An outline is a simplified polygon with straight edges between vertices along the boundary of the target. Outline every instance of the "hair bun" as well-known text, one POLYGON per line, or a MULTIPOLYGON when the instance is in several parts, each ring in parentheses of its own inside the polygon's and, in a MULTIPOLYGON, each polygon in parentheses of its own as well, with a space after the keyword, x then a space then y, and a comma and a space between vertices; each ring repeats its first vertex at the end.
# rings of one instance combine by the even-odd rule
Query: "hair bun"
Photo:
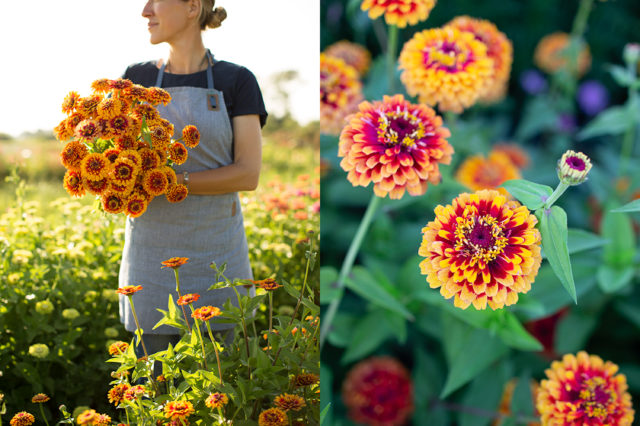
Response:
POLYGON ((227 15, 226 10, 222 7, 217 7, 209 13, 208 18, 206 22, 206 26, 210 28, 217 28, 221 26, 222 21, 226 19, 227 15))

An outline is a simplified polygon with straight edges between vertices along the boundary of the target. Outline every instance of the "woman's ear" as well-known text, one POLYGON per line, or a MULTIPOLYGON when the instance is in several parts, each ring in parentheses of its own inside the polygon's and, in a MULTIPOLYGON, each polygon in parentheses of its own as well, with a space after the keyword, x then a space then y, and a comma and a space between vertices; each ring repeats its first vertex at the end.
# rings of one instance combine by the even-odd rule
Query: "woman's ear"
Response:
POLYGON ((193 17, 198 17, 200 13, 202 5, 200 0, 190 0, 189 3, 188 15, 190 18, 193 17))

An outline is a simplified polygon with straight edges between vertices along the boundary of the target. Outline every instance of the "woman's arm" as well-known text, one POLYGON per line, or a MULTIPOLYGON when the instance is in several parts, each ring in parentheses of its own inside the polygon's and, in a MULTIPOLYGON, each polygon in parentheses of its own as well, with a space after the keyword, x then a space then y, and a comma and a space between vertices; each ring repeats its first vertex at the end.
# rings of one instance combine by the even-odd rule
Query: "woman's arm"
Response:
MULTIPOLYGON (((261 151, 261 129, 258 115, 243 115, 233 117, 234 141, 234 162, 229 165, 214 169, 197 172, 189 173, 189 194, 212 195, 234 192, 255 190, 258 184, 262 158, 261 151)), ((178 174, 178 183, 183 183, 183 174, 178 174)))

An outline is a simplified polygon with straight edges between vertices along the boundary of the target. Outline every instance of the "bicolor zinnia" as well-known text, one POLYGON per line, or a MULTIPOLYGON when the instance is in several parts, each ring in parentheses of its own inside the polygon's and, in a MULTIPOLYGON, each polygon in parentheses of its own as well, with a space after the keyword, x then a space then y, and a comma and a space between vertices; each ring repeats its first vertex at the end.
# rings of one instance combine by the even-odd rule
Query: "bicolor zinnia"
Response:
POLYGON ((347 179, 355 186, 367 186, 370 182, 374 183, 373 190, 378 197, 385 197, 388 193, 390 198, 400 199, 407 190, 412 195, 421 195, 425 193, 429 183, 438 184, 441 178, 438 165, 450 163, 453 149, 446 139, 450 136, 449 129, 442 127, 442 118, 435 113, 433 109, 425 105, 409 103, 401 94, 392 97, 384 96, 383 101, 363 102, 359 105, 359 112, 352 116, 340 136, 338 156, 343 157, 340 165, 348 174, 347 179))
POLYGON ((189 401, 170 401, 165 405, 164 410, 164 416, 172 420, 183 420, 195 412, 192 403, 189 401))
POLYGON ((633 424, 634 413, 625 375, 618 373, 618 366, 610 361, 604 362, 600 357, 581 351, 576 356, 569 354, 564 355, 561 361, 554 361, 549 369, 545 370, 547 379, 541 381, 536 407, 541 416, 542 425, 557 425, 576 426, 580 425, 599 426, 611 425, 620 426, 628 426, 633 424))
POLYGON ((347 64, 342 59, 321 54, 320 57, 320 127, 322 133, 335 135, 339 134, 342 129, 345 125, 347 116, 356 111, 359 103, 363 100, 362 89, 362 84, 359 79, 359 74, 355 69, 347 64))
POLYGON ((426 20, 435 5, 436 0, 364 0, 361 5, 361 9, 368 12, 370 18, 375 19, 384 14, 385 22, 389 25, 395 25, 401 28, 411 25, 415 25, 419 22, 426 20))
POLYGON ((509 201, 496 190, 481 190, 472 194, 464 193, 455 198, 451 205, 435 207, 435 218, 422 229, 423 234, 419 255, 425 258, 420 264, 420 268, 431 288, 440 288, 440 293, 447 299, 454 297, 454 306, 465 309, 472 304, 477 309, 485 309, 488 304, 493 310, 517 303, 519 293, 528 292, 541 264, 541 234, 535 227, 537 219, 527 208, 516 201, 509 201))
POLYGON ((486 159, 482 154, 470 156, 459 166, 455 176, 459 182, 474 191, 484 189, 496 189, 504 195, 509 195, 505 189, 500 187, 505 181, 515 179, 521 179, 521 175, 519 170, 512 162, 508 155, 504 153, 496 151, 491 151, 486 159))
POLYGON ((487 48, 484 43, 476 39, 473 33, 450 27, 430 29, 415 33, 413 37, 405 43, 399 57, 399 67, 402 71, 400 78, 411 96, 418 96, 420 102, 433 106, 438 105, 439 110, 459 113, 475 104, 478 99, 485 94, 493 81, 494 69, 493 61, 487 54, 487 48))

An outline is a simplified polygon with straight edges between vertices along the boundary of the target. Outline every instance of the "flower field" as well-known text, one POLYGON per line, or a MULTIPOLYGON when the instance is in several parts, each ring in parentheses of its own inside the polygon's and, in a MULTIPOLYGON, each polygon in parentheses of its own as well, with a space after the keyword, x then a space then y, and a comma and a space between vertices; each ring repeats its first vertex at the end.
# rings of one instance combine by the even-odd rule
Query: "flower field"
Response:
MULTIPOLYGON (((212 424, 233 419, 234 424, 257 424, 261 412, 268 411, 266 415, 317 424, 319 416, 318 377, 320 364, 317 346, 319 273, 317 258, 319 242, 319 173, 316 148, 296 143, 294 133, 287 138, 265 138, 261 182, 257 191, 241 194, 251 261, 255 280, 274 279, 281 287, 271 291, 258 289, 256 298, 243 297, 244 312, 227 305, 221 312, 227 321, 243 320, 245 327, 232 344, 210 341, 205 323, 197 340, 183 330, 183 342, 176 345, 173 355, 158 355, 171 369, 171 376, 162 389, 133 383, 146 374, 148 362, 138 362, 132 350, 125 350, 133 338, 120 324, 118 312, 117 276, 123 241, 123 217, 98 212, 91 198, 72 199, 62 187, 63 166, 41 158, 49 155, 48 146, 59 152, 59 141, 21 142, 16 160, 1 172, 7 176, 0 192, 0 278, 4 284, 0 289, 0 375, 0 421, 31 425, 29 415, 35 416, 37 424, 55 424, 59 421, 75 424, 138 424, 190 420, 192 424, 212 424), (130 399, 116 396, 131 387, 130 399), (218 350, 221 358, 220 371, 215 364, 218 350), (19 155, 29 148, 34 156, 19 155), (34 179, 52 176, 54 180, 40 181, 34 179), (46 169, 40 170, 34 165, 43 164, 46 169)), ((184 314, 170 306, 166 319, 170 325, 185 328, 184 314)), ((12 152, 17 141, 3 143, 3 151, 12 152)), ((220 275, 218 285, 233 285, 220 275)), ((216 283, 216 271, 212 269, 212 283, 216 283)), ((187 318, 193 328, 195 319, 187 318)))
POLYGON ((323 0, 321 42, 321 149, 322 247, 321 288, 322 324, 320 336, 323 425, 632 425, 640 406, 640 361, 636 353, 640 337, 638 222, 640 177, 638 170, 640 45, 631 28, 639 11, 637 3, 579 0, 562 5, 533 1, 323 0))

